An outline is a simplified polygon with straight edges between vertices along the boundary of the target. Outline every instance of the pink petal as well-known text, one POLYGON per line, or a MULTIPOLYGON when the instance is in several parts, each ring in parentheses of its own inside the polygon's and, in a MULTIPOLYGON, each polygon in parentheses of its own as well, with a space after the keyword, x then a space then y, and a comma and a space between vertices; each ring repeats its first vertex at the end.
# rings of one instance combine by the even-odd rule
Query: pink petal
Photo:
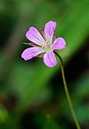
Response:
POLYGON ((45 50, 39 47, 30 47, 32 48, 28 48, 24 50, 21 56, 23 58, 25 59, 23 60, 29 60, 34 57, 40 54, 45 52, 45 50))
POLYGON ((45 44, 45 41, 37 29, 33 27, 30 27, 26 34, 26 36, 29 40, 38 45, 42 46, 43 44, 44 42, 45 44))
POLYGON ((44 31, 46 40, 50 42, 51 44, 52 42, 52 40, 55 28, 56 28, 56 22, 50 21, 47 23, 46 23, 44 31))
POLYGON ((54 67, 57 63, 56 58, 52 50, 48 53, 45 53, 43 57, 43 60, 45 64, 49 67, 54 67))
POLYGON ((55 38, 54 45, 52 48, 53 49, 61 50, 61 49, 65 48, 66 43, 64 39, 60 37, 56 39, 55 38))

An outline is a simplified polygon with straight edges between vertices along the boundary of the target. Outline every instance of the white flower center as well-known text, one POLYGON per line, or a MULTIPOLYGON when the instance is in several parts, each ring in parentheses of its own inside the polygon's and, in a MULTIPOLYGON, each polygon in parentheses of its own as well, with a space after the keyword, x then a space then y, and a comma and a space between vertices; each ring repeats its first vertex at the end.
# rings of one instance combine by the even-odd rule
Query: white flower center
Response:
POLYGON ((48 48, 50 47, 49 43, 50 44, 47 40, 45 43, 44 42, 42 48, 45 48, 43 47, 48 48))
POLYGON ((52 45, 47 41, 44 43, 43 44, 42 48, 46 49, 47 51, 48 52, 53 49, 51 47, 52 45))

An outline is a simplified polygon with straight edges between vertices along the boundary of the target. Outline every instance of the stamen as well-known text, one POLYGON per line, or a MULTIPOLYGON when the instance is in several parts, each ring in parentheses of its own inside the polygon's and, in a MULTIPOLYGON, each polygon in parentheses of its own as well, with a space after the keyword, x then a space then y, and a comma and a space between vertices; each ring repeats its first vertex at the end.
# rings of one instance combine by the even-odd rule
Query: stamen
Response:
POLYGON ((49 44, 47 40, 45 43, 44 42, 42 48, 47 47, 45 48, 49 48, 49 46, 48 46, 50 43, 49 44))

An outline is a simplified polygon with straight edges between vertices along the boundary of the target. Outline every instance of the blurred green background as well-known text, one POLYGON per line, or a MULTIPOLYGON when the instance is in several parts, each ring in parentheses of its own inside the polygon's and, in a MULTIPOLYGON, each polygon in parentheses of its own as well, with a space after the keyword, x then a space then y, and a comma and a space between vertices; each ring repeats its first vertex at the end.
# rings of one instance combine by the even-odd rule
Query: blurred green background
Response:
POLYGON ((26 39, 25 34, 31 25, 39 29, 36 22, 44 29, 44 25, 51 20, 57 22, 57 26, 55 32, 58 37, 63 37, 66 41, 66 48, 58 52, 62 58, 65 66, 65 74, 68 86, 69 91, 75 112, 80 125, 82 129, 89 129, 89 77, 88 73, 89 59, 89 53, 88 49, 89 39, 89 0, 0 0, 0 129, 76 129, 66 97, 62 80, 60 67, 61 68, 60 60, 57 57, 57 66, 52 68, 48 68, 43 62, 42 58, 34 58, 29 61, 25 61, 21 58, 21 54, 25 48, 29 47, 29 46, 21 44, 21 42, 30 42, 26 39))

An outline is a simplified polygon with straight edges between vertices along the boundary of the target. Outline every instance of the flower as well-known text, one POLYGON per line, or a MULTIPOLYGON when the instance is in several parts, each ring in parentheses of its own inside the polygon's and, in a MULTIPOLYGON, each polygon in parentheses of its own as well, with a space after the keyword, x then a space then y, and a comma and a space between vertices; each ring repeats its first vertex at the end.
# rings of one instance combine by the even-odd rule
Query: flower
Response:
POLYGON ((64 39, 61 37, 56 38, 54 31, 56 27, 56 22, 50 21, 47 23, 46 24, 44 30, 44 32, 40 27, 41 33, 40 35, 39 31, 36 28, 32 27, 30 27, 26 34, 27 39, 33 42, 34 43, 27 43, 33 47, 28 48, 25 50, 23 52, 21 56, 24 60, 29 60, 34 57, 36 56, 40 57, 38 56, 43 53, 44 54, 43 56, 43 60, 45 64, 49 67, 54 67, 57 63, 56 58, 53 51, 56 50, 60 50, 64 48, 65 48, 66 43, 64 39), (53 38, 54 36, 54 40, 53 42, 53 38))

